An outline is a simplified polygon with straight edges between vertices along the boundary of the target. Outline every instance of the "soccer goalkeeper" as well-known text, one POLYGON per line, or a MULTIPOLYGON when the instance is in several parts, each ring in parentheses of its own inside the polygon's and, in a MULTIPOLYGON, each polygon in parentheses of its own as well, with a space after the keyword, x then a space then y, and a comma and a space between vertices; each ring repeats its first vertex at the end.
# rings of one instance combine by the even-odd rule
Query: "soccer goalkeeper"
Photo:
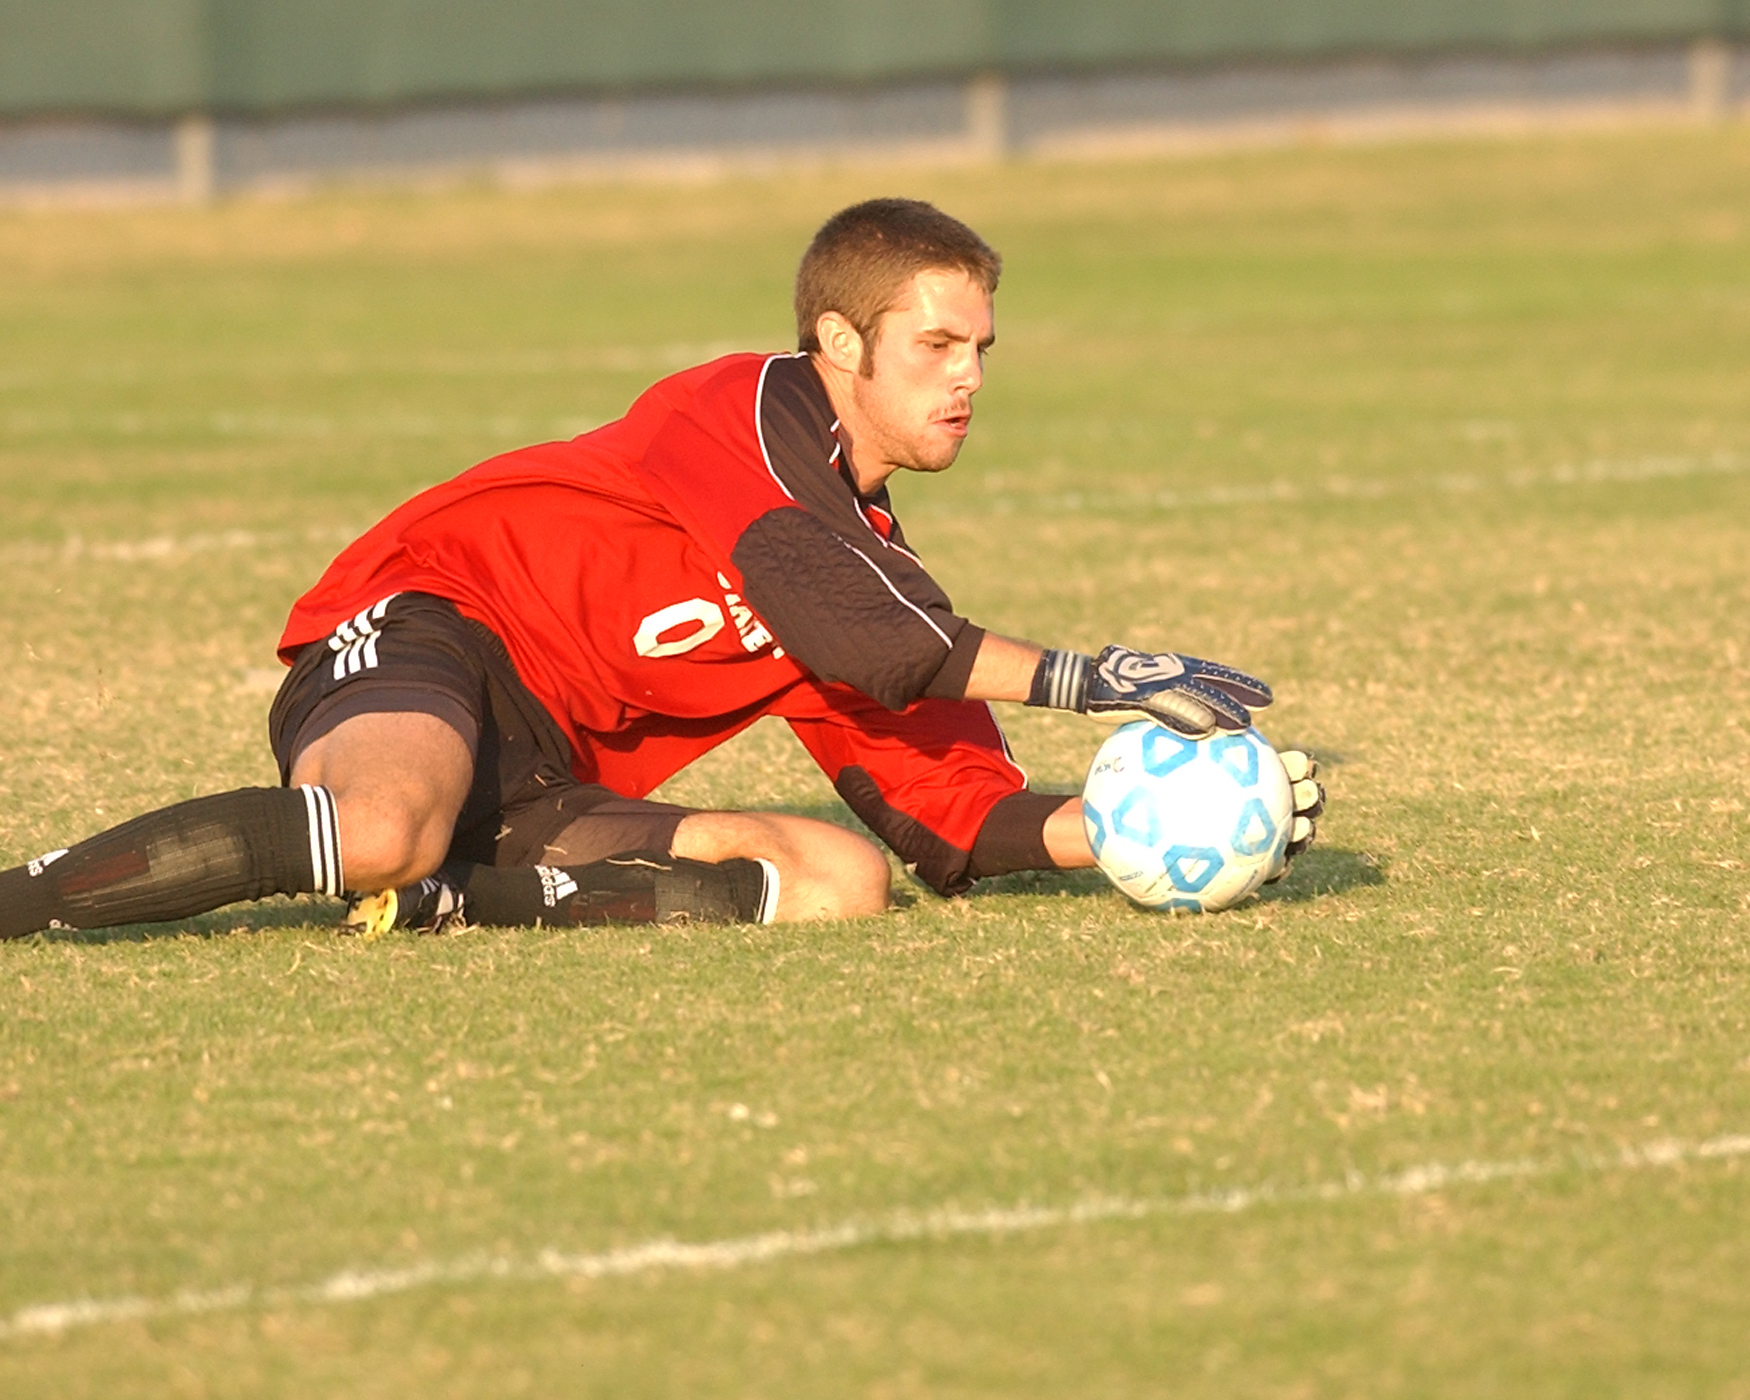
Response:
MULTIPOLYGON (((282 786, 219 793, 151 813, 0 874, 0 936, 176 919, 269 894, 352 894, 347 924, 364 933, 465 921, 499 924, 850 917, 888 906, 889 863, 873 842, 829 823, 777 812, 686 810, 645 796, 678 770, 766 714, 785 719, 852 810, 936 892, 954 896, 985 875, 1092 865, 1077 800, 1030 791, 986 702, 1009 701, 1094 714, 1148 716, 1189 736, 1245 727, 1271 691, 1246 673, 1190 657, 1107 647, 1097 658, 989 633, 961 617, 906 544, 885 485, 895 471, 945 471, 966 439, 992 331, 1000 258, 975 232, 925 203, 883 198, 840 211, 817 233, 797 272, 797 353, 731 355, 658 382, 620 420, 578 438, 506 453, 412 499, 347 548, 294 607, 279 646, 289 672, 269 714, 282 786)), ((1290 854, 1310 842, 1323 799, 1305 755, 1288 754, 1297 807, 1290 854)))

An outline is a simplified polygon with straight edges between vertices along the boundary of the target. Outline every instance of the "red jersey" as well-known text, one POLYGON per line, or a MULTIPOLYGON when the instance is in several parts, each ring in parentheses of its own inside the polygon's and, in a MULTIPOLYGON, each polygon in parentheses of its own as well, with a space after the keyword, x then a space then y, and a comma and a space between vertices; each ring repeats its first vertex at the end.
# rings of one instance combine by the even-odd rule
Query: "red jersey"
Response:
POLYGON ((960 696, 982 632, 961 618, 906 545, 883 488, 869 497, 856 492, 826 390, 805 356, 736 355, 672 376, 643 393, 624 418, 580 437, 503 454, 413 498, 347 548, 294 608, 279 645, 283 659, 390 592, 419 590, 446 598, 501 637, 519 674, 572 739, 580 778, 605 781, 596 753, 604 739, 651 726, 650 719, 706 720, 755 709, 805 678, 842 682, 895 710, 925 695, 960 696))
POLYGON ((804 355, 734 355, 662 380, 638 398, 624 418, 578 438, 503 454, 413 498, 344 550, 293 610, 279 645, 285 660, 391 593, 414 590, 443 597, 501 637, 519 675, 570 738, 575 776, 638 797, 764 713, 783 716, 858 815, 940 892, 963 890, 978 874, 1050 865, 1039 830, 1059 799, 1029 794, 988 707, 961 699, 983 632, 960 616, 906 545, 885 490, 859 494, 824 386, 804 355))

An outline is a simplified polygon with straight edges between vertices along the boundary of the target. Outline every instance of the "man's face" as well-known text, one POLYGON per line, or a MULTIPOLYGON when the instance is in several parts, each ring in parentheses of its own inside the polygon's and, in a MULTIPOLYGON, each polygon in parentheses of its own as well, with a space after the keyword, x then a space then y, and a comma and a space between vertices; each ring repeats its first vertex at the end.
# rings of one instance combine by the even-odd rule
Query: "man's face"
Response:
POLYGON ((961 271, 926 271, 917 275, 894 307, 881 319, 873 352, 872 374, 854 376, 849 385, 854 412, 847 417, 858 474, 866 483, 878 473, 881 481, 895 468, 931 472, 943 471, 954 462, 970 428, 973 396, 982 384, 982 356, 994 339, 992 298, 976 281, 961 271))

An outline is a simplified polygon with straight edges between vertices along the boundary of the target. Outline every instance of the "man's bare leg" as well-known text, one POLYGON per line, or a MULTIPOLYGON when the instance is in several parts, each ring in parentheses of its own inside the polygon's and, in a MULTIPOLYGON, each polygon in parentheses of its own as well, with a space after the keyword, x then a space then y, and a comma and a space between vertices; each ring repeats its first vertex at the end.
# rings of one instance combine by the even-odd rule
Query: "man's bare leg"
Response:
MULTIPOLYGON (((334 797, 347 884, 354 891, 395 891, 396 900, 369 913, 399 923, 413 912, 402 904, 421 899, 416 887, 441 866, 473 775, 472 757, 460 736, 440 719, 417 712, 354 715, 301 752, 292 771, 293 784, 319 784, 334 797)), ((767 861, 778 873, 776 919, 853 918, 885 909, 889 901, 890 869, 882 852, 865 838, 825 822, 775 813, 699 812, 682 818, 667 856, 721 868, 719 874, 696 870, 665 879, 663 901, 684 896, 687 879, 703 879, 715 886, 749 862, 767 861)), ((597 871, 587 880, 580 865, 554 858, 548 871, 455 867, 444 872, 474 920, 514 922, 631 916, 647 901, 622 887, 634 873, 597 871), (604 884, 604 897, 575 908, 563 889, 604 884)), ((548 846, 552 852, 566 849, 570 827, 548 846)), ((722 904, 725 891, 704 897, 709 908, 722 904)), ((432 888, 424 895, 444 905, 442 893, 432 888)), ((747 868, 757 888, 761 876, 747 868)), ((577 848, 591 844, 580 833, 577 848)))
POLYGON ((886 910, 890 900, 890 866, 881 850, 862 836, 825 822, 781 813, 707 811, 685 816, 677 829, 670 851, 678 857, 710 862, 738 859, 765 859, 775 865, 780 876, 777 921, 858 917, 886 910))
POLYGON ((276 894, 325 893, 406 883, 427 875, 441 863, 472 778, 472 758, 460 734, 433 716, 415 713, 355 715, 312 744, 298 759, 291 789, 245 789, 198 798, 144 815, 0 875, 0 939, 55 926, 91 928, 180 919, 234 902, 276 894))
POLYGON ((292 783, 324 786, 335 798, 344 871, 348 888, 368 891, 409 885, 433 873, 442 862, 473 777, 473 758, 460 734, 444 721, 424 713, 364 713, 349 718, 308 745, 293 764, 292 783))
POLYGON ((854 917, 882 911, 888 904, 889 867, 885 856, 868 840, 830 824, 782 814, 703 812, 684 815, 660 849, 620 849, 593 860, 569 860, 566 853, 602 850, 601 817, 579 819, 546 844, 546 860, 534 866, 505 868, 466 862, 446 864, 429 877, 354 901, 346 927, 369 938, 399 927, 434 932, 460 921, 507 925, 586 926, 605 923, 742 922, 854 917))
POLYGON ((1079 869, 1094 866, 1095 860, 1086 832, 1080 799, 1071 796, 1046 821, 1043 833, 1044 843, 1048 854, 1058 869, 1079 869))

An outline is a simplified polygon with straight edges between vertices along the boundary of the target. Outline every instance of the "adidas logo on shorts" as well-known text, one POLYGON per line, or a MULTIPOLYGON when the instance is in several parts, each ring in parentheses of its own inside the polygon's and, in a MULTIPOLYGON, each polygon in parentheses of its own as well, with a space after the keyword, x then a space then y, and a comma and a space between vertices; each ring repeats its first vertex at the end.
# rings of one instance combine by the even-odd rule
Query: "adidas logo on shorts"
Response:
POLYGON ((360 612, 353 618, 340 624, 328 640, 328 648, 336 654, 332 675, 337 682, 366 669, 375 669, 378 664, 377 644, 381 633, 380 624, 390 603, 396 595, 392 594, 360 612))

